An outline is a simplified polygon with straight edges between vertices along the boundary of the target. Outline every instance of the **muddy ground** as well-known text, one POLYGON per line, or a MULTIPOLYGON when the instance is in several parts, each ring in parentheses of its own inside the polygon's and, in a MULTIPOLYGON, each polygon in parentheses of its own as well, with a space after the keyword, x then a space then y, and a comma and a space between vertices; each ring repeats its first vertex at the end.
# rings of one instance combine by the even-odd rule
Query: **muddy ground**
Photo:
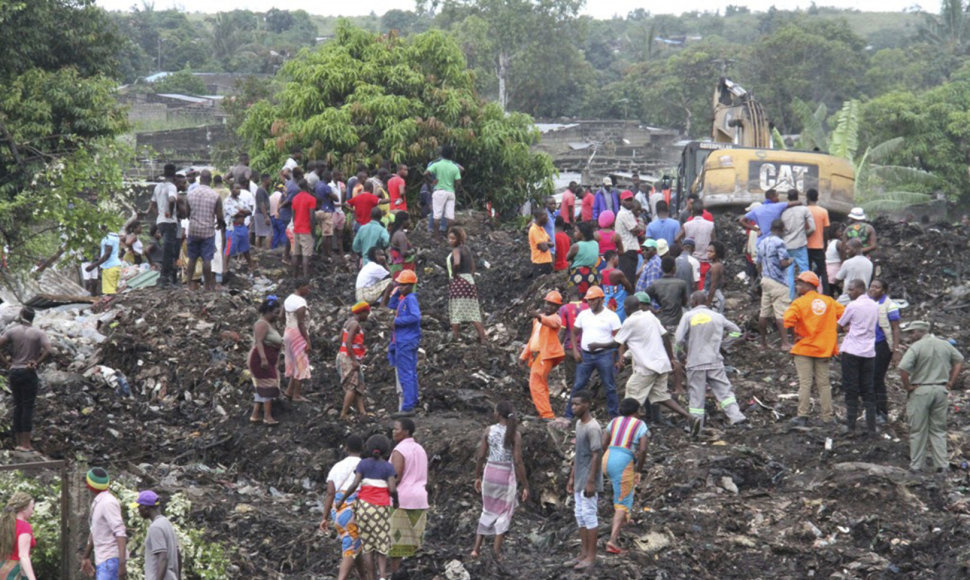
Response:
MULTIPOLYGON (((314 277, 310 301, 314 378, 307 390, 312 403, 278 405, 279 426, 250 425, 251 387, 243 373, 259 297, 241 277, 227 283, 228 291, 217 296, 151 289, 127 293, 116 301, 117 319, 101 330, 109 338, 92 360, 72 362, 64 352, 39 405, 36 444, 47 456, 104 464, 162 492, 185 491, 194 502, 194 523, 228 546, 234 565, 233 578, 332 578, 340 555, 335 539, 317 531, 327 470, 339 459, 338 446, 347 434, 388 433, 396 400, 392 373, 385 356, 392 314, 376 311, 366 325, 369 353, 365 371, 377 417, 351 426, 336 420, 341 394, 332 368, 341 325, 353 300, 354 268, 322 264, 314 277), (96 361, 121 371, 133 382, 134 397, 125 398, 78 375, 96 361)), ((950 399, 950 475, 917 477, 908 473, 907 430, 900 414, 905 400, 891 371, 891 420, 878 439, 846 438, 821 427, 791 428, 787 421, 795 412, 796 375, 789 355, 742 341, 726 356, 737 395, 753 426, 750 430, 726 430, 712 404, 711 429, 695 442, 688 439, 680 422, 651 426, 649 462, 637 492, 633 523, 624 532, 625 555, 601 557, 595 573, 600 578, 964 578, 970 566, 970 471, 960 466, 970 454, 970 407, 964 381, 950 399), (779 417, 752 403, 754 397, 779 411, 779 417)), ((490 342, 478 346, 469 326, 458 343, 449 341, 443 244, 435 244, 421 228, 410 236, 420 249, 418 268, 424 351, 419 364, 422 412, 416 419, 419 440, 429 453, 431 509, 424 551, 406 566, 414 579, 461 578, 444 568, 457 559, 472 578, 580 578, 560 564, 578 550, 571 501, 565 492, 573 434, 527 418, 523 426, 526 465, 533 496, 516 515, 501 566, 488 556, 474 562, 468 558, 482 501, 473 488, 473 451, 496 400, 510 399, 524 416, 533 413, 525 374, 514 362, 530 327, 526 312, 547 289, 565 286, 562 277, 531 278, 524 232, 490 229, 477 214, 461 216, 480 264, 478 281, 490 342)), ((937 334, 970 345, 970 292, 962 285, 968 233, 943 224, 911 225, 878 222, 877 274, 893 283, 892 295, 909 301, 904 318, 926 317, 937 323, 937 334)), ((735 275, 743 270, 740 232, 727 215, 717 225, 729 245, 729 317, 751 329, 758 310, 735 275)), ((275 280, 287 276, 277 254, 259 256, 261 272, 275 280)), ((601 538, 613 510, 607 493, 600 500, 601 538)), ((832 366, 838 412, 842 410, 838 366, 832 366)), ((285 297, 293 285, 284 281, 274 293, 285 297)), ((553 382, 565 386, 561 369, 556 369, 553 382)), ((561 413, 565 399, 559 397, 553 407, 561 413)), ((601 404, 594 414, 606 420, 601 404)))

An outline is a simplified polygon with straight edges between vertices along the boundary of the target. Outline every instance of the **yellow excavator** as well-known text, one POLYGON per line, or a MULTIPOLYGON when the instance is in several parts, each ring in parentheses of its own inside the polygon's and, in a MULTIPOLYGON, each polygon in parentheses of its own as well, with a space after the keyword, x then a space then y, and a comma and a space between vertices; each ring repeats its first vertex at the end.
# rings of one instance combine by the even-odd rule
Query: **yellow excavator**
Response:
POLYGON ((742 87, 728 79, 721 78, 715 90, 713 98, 714 121, 711 141, 692 141, 684 147, 678 173, 677 198, 681 205, 689 194, 698 194, 707 208, 743 207, 755 201, 763 201, 766 189, 776 189, 783 199, 788 189, 797 189, 801 194, 811 188, 819 190, 819 204, 836 213, 847 214, 853 205, 854 168, 848 160, 819 152, 772 149, 772 130, 763 106, 742 87))

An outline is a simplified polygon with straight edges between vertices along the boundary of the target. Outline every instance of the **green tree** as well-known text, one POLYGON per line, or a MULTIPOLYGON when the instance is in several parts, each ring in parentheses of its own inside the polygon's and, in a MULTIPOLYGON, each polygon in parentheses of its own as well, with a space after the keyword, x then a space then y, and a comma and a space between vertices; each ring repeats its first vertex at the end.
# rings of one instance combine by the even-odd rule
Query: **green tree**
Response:
POLYGON ((741 82, 755 94, 769 112, 769 118, 784 133, 796 132, 799 128, 796 115, 791 105, 796 98, 815 103, 825 103, 831 110, 839 107, 843 102, 860 96, 862 80, 867 69, 866 42, 852 31, 844 20, 814 20, 809 27, 802 21, 785 25, 753 46, 750 58, 745 59, 741 82))
POLYGON ((64 240, 69 248, 88 248, 100 238, 100 227, 120 225, 120 212, 109 204, 121 198, 121 168, 128 165, 126 151, 113 140, 125 126, 124 116, 113 97, 115 62, 112 56, 120 44, 105 12, 88 1, 60 0, 37 0, 31 3, 0 0, 0 27, 24 32, 19 41, 4 43, 0 50, 0 83, 5 89, 0 95, 0 238, 11 249, 10 264, 19 269, 55 250, 64 240))
POLYGON ((553 168, 548 157, 529 150, 539 136, 529 116, 518 113, 506 114, 495 104, 485 104, 474 91, 472 78, 458 45, 441 31, 432 31, 407 38, 375 35, 341 21, 335 39, 286 63, 275 79, 282 87, 273 100, 261 100, 250 107, 239 133, 247 141, 254 167, 278 167, 293 147, 301 148, 310 156, 350 170, 358 161, 373 165, 386 161, 424 167, 443 144, 454 144, 465 171, 466 201, 481 201, 490 197, 500 211, 512 212, 527 197, 550 191, 553 168))
MULTIPOLYGON (((515 65, 530 49, 555 44, 567 50, 576 50, 567 43, 563 43, 558 40, 569 34, 566 29, 573 23, 578 12, 586 0, 445 0, 443 14, 444 18, 458 20, 473 16, 478 16, 486 26, 490 43, 492 64, 497 81, 499 105, 505 110, 510 106, 510 83, 515 65)), ((531 73, 536 71, 535 67, 530 67, 531 73)))
POLYGON ((194 76, 191 69, 187 67, 183 70, 172 73, 165 76, 151 84, 151 89, 156 93, 176 93, 192 95, 201 95, 206 93, 206 87, 205 83, 201 78, 194 76))

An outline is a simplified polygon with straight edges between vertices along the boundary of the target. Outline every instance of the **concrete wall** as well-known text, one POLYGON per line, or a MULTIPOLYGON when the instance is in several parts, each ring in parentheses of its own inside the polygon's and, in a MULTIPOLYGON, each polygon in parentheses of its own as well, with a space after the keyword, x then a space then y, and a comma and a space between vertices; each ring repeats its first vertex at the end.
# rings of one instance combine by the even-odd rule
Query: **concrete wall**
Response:
POLYGON ((170 160, 188 160, 194 164, 206 164, 212 160, 212 153, 217 146, 230 140, 231 136, 227 128, 221 124, 199 127, 138 134, 136 144, 139 148, 145 146, 150 147, 162 158, 170 160))

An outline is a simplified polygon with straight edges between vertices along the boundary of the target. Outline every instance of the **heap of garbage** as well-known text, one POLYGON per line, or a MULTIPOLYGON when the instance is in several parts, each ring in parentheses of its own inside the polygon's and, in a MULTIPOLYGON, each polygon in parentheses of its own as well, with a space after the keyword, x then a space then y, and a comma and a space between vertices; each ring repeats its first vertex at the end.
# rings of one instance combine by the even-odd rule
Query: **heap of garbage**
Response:
MULTIPOLYGON (((40 310, 36 324, 50 334, 57 354, 42 374, 44 387, 37 409, 35 445, 50 457, 106 465, 117 474, 163 493, 182 492, 191 500, 194 524, 230 548, 235 577, 333 578, 340 555, 337 542, 317 530, 327 474, 347 434, 388 433, 397 402, 393 372, 385 357, 394 313, 376 308, 365 327, 368 352, 364 365, 372 416, 350 424, 336 420, 342 395, 333 366, 341 327, 354 301, 355 266, 340 261, 316 269, 309 298, 313 378, 305 389, 311 403, 279 403, 274 414, 281 424, 273 428, 247 421, 253 394, 246 367, 257 303, 269 293, 283 297, 293 290, 289 272, 275 252, 258 255, 261 278, 235 277, 217 294, 143 288, 123 293, 106 305, 70 304, 40 310)), ((950 434, 951 474, 924 478, 908 474, 907 432, 902 417, 905 399, 891 371, 891 419, 877 440, 851 439, 820 428, 793 427, 786 421, 796 413, 796 373, 788 355, 741 341, 726 356, 737 397, 753 426, 750 430, 729 430, 711 405, 712 427, 700 440, 691 441, 680 424, 651 426, 649 458, 620 556, 602 556, 596 574, 601 578, 763 577, 767 569, 775 576, 845 578, 891 577, 924 578, 962 577, 970 566, 970 470, 970 422, 965 377, 951 397, 950 434)), ((546 290, 564 287, 564 276, 532 277, 525 231, 492 230, 479 214, 460 215, 479 264, 477 278, 489 342, 479 346, 470 327, 458 342, 451 339, 447 310, 446 246, 431 240, 422 226, 409 234, 416 248, 423 337, 418 368, 422 411, 415 420, 430 461, 430 511, 425 550, 407 565, 411 578, 563 577, 562 564, 579 549, 566 481, 572 456, 572 430, 533 420, 527 373, 515 365, 531 324, 529 314, 546 290), (511 400, 526 418, 521 429, 532 496, 515 517, 502 562, 468 559, 482 500, 473 488, 476 445, 498 400, 511 400)), ((960 257, 968 247, 967 231, 944 224, 907 224, 878 221, 877 275, 890 281, 893 296, 907 301, 904 317, 934 320, 938 335, 954 339, 962 350, 970 343, 970 290, 960 257)), ((727 283, 728 317, 752 329, 758 307, 733 274, 727 283)), ((743 272, 742 234, 730 215, 718 217, 718 236, 729 246, 728 272, 743 272)), ((561 413, 568 388, 561 367, 553 372, 554 408, 561 413)), ((600 501, 601 533, 613 511, 607 493, 600 501)), ((840 395, 838 365, 832 365, 836 399, 840 395)), ((0 309, 6 323, 12 308, 0 309)), ((602 404, 593 413, 605 420, 602 404)))

